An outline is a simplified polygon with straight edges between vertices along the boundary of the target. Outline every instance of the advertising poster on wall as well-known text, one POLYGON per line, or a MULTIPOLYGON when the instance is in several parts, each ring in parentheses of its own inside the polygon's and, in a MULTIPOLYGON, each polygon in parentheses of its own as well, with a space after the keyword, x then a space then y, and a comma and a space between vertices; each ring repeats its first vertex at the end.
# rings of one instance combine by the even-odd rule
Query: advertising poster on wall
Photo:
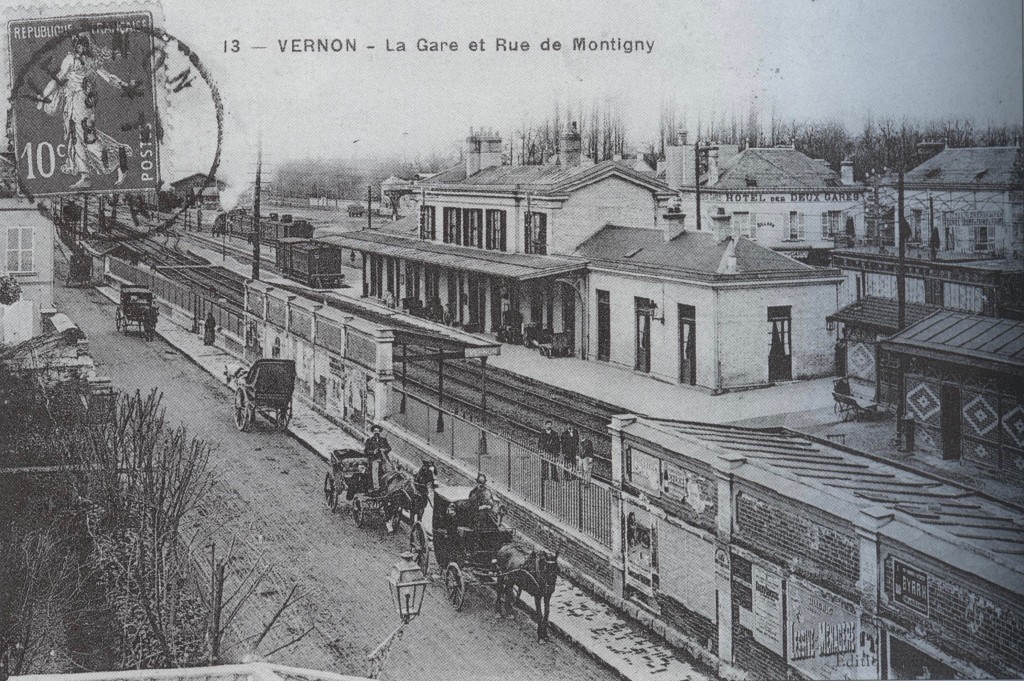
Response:
POLYGON ((859 615, 854 605, 824 590, 797 580, 788 580, 787 587, 788 658, 789 664, 811 679, 878 678, 877 661, 877 634, 868 628, 862 627, 859 615))
POLYGON ((784 655, 783 643, 784 639, 783 612, 783 581, 780 576, 758 565, 752 565, 752 631, 754 640, 780 656, 784 655))

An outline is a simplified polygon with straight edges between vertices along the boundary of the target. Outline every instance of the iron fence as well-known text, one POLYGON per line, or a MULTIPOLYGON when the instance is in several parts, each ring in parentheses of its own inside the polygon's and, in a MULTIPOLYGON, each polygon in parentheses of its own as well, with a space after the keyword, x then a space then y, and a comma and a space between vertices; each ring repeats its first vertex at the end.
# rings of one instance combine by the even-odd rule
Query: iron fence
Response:
POLYGON ((446 410, 392 386, 389 422, 443 452, 446 457, 465 463, 485 473, 492 487, 506 490, 547 513, 563 525, 573 527, 607 548, 611 548, 612 493, 605 483, 590 478, 589 471, 578 467, 569 468, 523 444, 468 420, 463 416, 446 410))

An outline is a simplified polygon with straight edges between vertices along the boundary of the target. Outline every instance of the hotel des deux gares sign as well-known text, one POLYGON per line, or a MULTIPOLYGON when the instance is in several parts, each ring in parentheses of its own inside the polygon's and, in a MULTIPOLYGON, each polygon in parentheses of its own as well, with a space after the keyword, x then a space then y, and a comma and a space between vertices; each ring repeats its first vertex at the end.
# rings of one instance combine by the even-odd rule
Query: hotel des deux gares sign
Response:
POLYGON ((761 203, 765 204, 792 203, 848 203, 862 200, 865 190, 861 188, 849 188, 841 191, 793 192, 733 190, 706 190, 725 202, 736 203, 761 203))

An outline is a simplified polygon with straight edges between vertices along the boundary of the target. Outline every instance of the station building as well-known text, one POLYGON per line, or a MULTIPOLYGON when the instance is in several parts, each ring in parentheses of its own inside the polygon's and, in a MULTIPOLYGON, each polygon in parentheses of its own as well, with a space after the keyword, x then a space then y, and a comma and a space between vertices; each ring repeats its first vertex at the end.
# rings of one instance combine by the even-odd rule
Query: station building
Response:
POLYGON ((740 235, 696 232, 668 213, 676 194, 655 178, 614 160, 589 165, 580 153, 580 135, 573 128, 564 135, 557 159, 546 165, 502 166, 500 136, 478 132, 467 139, 466 163, 418 183, 421 205, 418 222, 400 220, 383 229, 332 235, 325 240, 363 254, 363 294, 416 314, 444 321, 475 333, 496 334, 502 342, 559 341, 576 357, 613 363, 666 381, 701 386, 715 391, 832 374, 832 338, 824 318, 836 310, 838 275, 835 271, 810 267, 740 235))
MULTIPOLYGON (((700 229, 711 231, 721 238, 728 236, 745 237, 763 246, 784 252, 802 260, 813 259, 813 252, 835 248, 838 239, 842 243, 865 233, 864 208, 865 187, 853 181, 853 163, 845 160, 838 174, 822 160, 811 158, 789 146, 739 149, 738 145, 717 144, 699 151, 707 154, 706 171, 700 178, 700 229)), ((685 133, 666 149, 665 176, 670 187, 679 191, 681 209, 675 218, 686 223, 689 230, 697 229, 696 145, 687 145, 685 133)))

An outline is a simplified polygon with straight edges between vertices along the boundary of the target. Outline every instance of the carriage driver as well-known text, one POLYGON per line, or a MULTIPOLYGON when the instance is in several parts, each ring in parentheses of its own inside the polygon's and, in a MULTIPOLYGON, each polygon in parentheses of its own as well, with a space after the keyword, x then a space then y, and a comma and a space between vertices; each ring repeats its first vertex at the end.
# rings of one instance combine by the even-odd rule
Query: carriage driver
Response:
POLYGON ((470 492, 468 496, 469 506, 474 513, 474 518, 475 522, 478 527, 483 525, 488 513, 493 508, 493 496, 491 491, 487 486, 487 476, 482 472, 477 475, 477 484, 470 492))
POLYGON ((381 483, 382 465, 390 470, 391 466, 388 455, 392 449, 386 437, 382 436, 382 427, 378 424, 374 424, 371 429, 372 433, 371 437, 367 439, 364 448, 364 453, 370 463, 373 488, 379 490, 381 483))

